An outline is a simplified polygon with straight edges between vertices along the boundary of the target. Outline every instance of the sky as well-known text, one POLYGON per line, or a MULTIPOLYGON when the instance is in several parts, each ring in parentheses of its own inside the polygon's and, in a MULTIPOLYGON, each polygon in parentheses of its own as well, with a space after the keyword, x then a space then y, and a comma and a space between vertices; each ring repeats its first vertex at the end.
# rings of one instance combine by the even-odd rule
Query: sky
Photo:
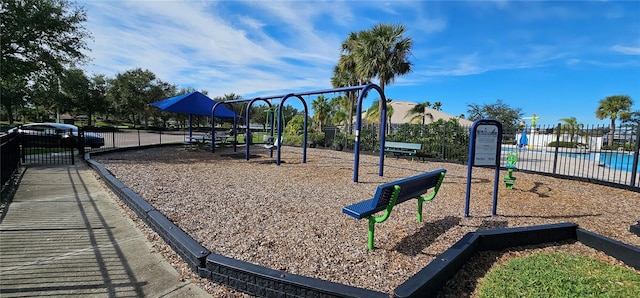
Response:
MULTIPOLYGON (((349 33, 369 29, 380 23, 404 25, 413 43, 411 54, 412 71, 385 87, 385 96, 395 101, 426 102, 442 102, 442 111, 455 116, 467 113, 469 104, 487 105, 501 100, 512 108, 520 108, 526 117, 539 116, 537 124, 550 125, 559 123, 561 118, 576 117, 579 123, 590 125, 606 125, 610 121, 596 119, 595 112, 600 100, 611 95, 628 95, 635 101, 632 110, 640 110, 640 1, 334 1, 166 1, 162 0, 114 1, 90 1, 77 2, 87 10, 88 21, 85 26, 93 36, 87 55, 93 60, 83 68, 90 74, 102 74, 112 77, 136 68, 148 69, 163 81, 185 88, 205 89, 211 98, 234 93, 246 98, 328 89, 332 88, 330 79, 341 53, 340 48, 349 33)), ((363 105, 370 106, 376 96, 369 96, 363 105)), ((287 102, 299 108, 293 100, 287 102)))

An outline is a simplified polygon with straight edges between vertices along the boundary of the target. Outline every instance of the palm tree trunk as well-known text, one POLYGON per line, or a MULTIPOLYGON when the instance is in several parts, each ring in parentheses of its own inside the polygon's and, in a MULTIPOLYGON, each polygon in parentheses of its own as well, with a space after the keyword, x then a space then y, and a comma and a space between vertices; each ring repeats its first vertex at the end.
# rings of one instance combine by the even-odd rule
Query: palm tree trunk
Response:
POLYGON ((615 149, 613 148, 613 144, 615 129, 615 119, 611 119, 610 129, 609 140, 609 144, 611 147, 611 149, 615 149))
POLYGON ((353 112, 354 98, 355 92, 350 92, 348 93, 349 101, 349 119, 348 123, 349 123, 348 131, 349 135, 352 135, 353 133, 353 118, 354 110, 353 112))
POLYGON ((382 105, 386 105, 386 101, 383 97, 384 93, 384 79, 381 75, 380 80, 380 86, 379 86, 382 92, 379 102, 379 118, 379 125, 380 127, 377 133, 378 137, 378 140, 380 140, 382 136, 381 137, 380 132, 384 133, 386 131, 386 127, 382 127, 383 119, 383 112, 384 106, 382 105))

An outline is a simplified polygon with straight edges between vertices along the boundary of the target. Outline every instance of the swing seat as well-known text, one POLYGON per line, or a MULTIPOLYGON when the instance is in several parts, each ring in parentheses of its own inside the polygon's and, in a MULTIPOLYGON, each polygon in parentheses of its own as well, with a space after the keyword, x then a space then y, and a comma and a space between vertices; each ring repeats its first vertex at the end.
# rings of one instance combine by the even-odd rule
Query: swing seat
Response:
POLYGON ((277 149, 277 146, 278 148, 280 142, 278 141, 280 140, 276 140, 273 144, 264 144, 264 146, 265 148, 270 150, 277 149))

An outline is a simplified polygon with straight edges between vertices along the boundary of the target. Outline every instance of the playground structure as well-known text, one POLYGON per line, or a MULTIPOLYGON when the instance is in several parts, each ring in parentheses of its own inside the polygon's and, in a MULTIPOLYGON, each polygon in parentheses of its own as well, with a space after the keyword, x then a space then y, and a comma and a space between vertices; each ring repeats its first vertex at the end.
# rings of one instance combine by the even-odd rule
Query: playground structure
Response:
MULTIPOLYGON (((259 97, 252 99, 243 99, 226 101, 222 101, 215 104, 212 109, 212 115, 214 115, 219 105, 224 104, 230 107, 234 103, 239 103, 248 102, 245 113, 246 127, 245 156, 246 160, 249 160, 250 154, 250 134, 250 117, 251 108, 256 101, 261 101, 267 104, 268 108, 269 117, 267 117, 269 121, 268 125, 270 128, 270 138, 273 139, 274 133, 274 126, 277 122, 278 131, 282 131, 282 108, 286 99, 291 96, 288 95, 284 96, 259 97), (271 101, 280 98, 282 99, 280 105, 275 108, 271 101), (278 113, 278 117, 276 121, 274 113, 277 109, 278 113)), ((304 116, 303 136, 305 143, 307 136, 307 130, 308 108, 306 103, 302 97, 298 97, 302 103, 304 108, 305 118, 304 116)), ((232 131, 234 136, 235 141, 233 143, 234 152, 237 152, 237 131, 238 119, 234 118, 232 131)), ((212 126, 211 135, 215 140, 215 118, 212 116, 212 126)), ((303 145, 303 163, 306 163, 306 147, 303 145)), ((215 152, 215 143, 212 142, 211 147, 211 153, 215 152)), ((270 150, 270 157, 273 157, 273 150, 270 150)), ((281 140, 281 134, 278 134, 278 140, 281 140)), ((277 164, 280 164, 278 153, 277 164)))
POLYGON ((522 118, 523 120, 519 123, 521 128, 523 130, 520 138, 518 142, 518 147, 521 148, 526 147, 530 149, 533 149, 534 145, 533 141, 535 132, 536 122, 540 117, 541 116, 537 116, 534 112, 531 117, 526 117, 522 118), (527 137, 526 132, 526 124, 524 120, 531 120, 531 126, 530 137, 527 137))
POLYGON ((513 170, 518 168, 516 168, 515 164, 517 163, 518 157, 517 153, 515 152, 511 152, 507 155, 506 160, 506 164, 505 168, 506 168, 508 172, 506 176, 505 174, 504 181, 507 189, 512 189, 515 183, 516 179, 516 178, 513 174, 513 170))
MULTIPOLYGON (((355 143, 354 152, 354 168, 353 181, 358 183, 358 174, 360 146, 360 134, 362 118, 362 103, 365 96, 371 89, 376 90, 380 96, 380 100, 387 102, 386 98, 381 88, 374 83, 365 85, 310 91, 256 98, 225 101, 218 102, 212 107, 211 116, 215 115, 216 110, 221 104, 229 105, 233 103, 244 102, 248 102, 245 115, 246 127, 246 135, 250 136, 250 111, 253 104, 257 101, 263 101, 272 109, 271 100, 280 99, 278 111, 276 136, 275 140, 282 141, 283 127, 283 121, 282 110, 286 101, 290 98, 294 97, 299 98, 303 105, 305 113, 303 131, 303 163, 306 163, 307 126, 308 118, 308 105, 302 96, 318 95, 331 93, 352 92, 358 92, 356 111, 355 143)), ((385 134, 387 107, 383 104, 380 112, 382 121, 380 128, 380 147, 379 176, 383 176, 385 134)), ((281 160, 281 146, 276 146, 276 164, 280 166, 281 160)), ((245 159, 249 161, 250 153, 250 141, 245 142, 245 159)), ((215 140, 215 117, 211 117, 212 121, 211 136, 215 140)), ((270 131, 272 138, 274 133, 274 117, 271 117, 270 125, 271 129, 270 131)), ((233 130, 235 136, 237 129, 237 117, 234 117, 233 130)), ((210 151, 215 152, 215 142, 212 142, 210 151)), ((236 150, 236 142, 234 142, 234 153, 236 150)), ((272 151, 270 151, 270 157, 272 157, 272 151)))

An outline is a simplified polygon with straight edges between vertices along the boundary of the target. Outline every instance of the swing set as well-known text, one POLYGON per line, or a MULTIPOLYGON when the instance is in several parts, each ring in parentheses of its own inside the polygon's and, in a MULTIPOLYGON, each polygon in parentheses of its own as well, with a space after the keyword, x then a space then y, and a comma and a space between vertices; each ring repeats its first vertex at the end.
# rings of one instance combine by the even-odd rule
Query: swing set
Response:
MULTIPOLYGON (((250 135, 250 114, 251 108, 256 101, 261 101, 265 102, 274 114, 277 109, 277 122, 275 117, 270 117, 270 132, 272 139, 277 141, 279 146, 274 146, 276 149, 276 164, 280 166, 281 160, 281 143, 283 132, 283 117, 282 113, 285 102, 292 98, 297 98, 302 102, 304 109, 303 140, 302 144, 303 152, 302 162, 306 164, 308 115, 308 105, 302 96, 306 96, 346 92, 358 92, 356 111, 355 137, 354 158, 354 168, 353 181, 358 183, 360 144, 360 135, 362 120, 362 103, 364 98, 371 89, 375 90, 380 96, 380 100, 387 102, 383 91, 378 85, 371 83, 371 84, 355 86, 303 92, 291 93, 284 95, 280 95, 264 97, 258 97, 251 99, 243 99, 217 102, 212 109, 212 115, 215 115, 215 111, 220 105, 224 104, 229 106, 233 103, 248 102, 245 113, 246 129, 246 135, 248 139, 250 135), (271 100, 281 99, 278 108, 274 109, 271 100), (277 125, 275 132, 278 135, 273 139, 274 127, 277 125)), ((382 105, 381 116, 382 122, 380 126, 380 139, 379 176, 383 176, 384 162, 384 147, 385 139, 384 128, 386 127, 387 113, 387 109, 386 105, 382 105)), ((250 153, 250 141, 245 141, 245 159, 249 161, 250 153)), ((215 140, 215 117, 211 117, 212 121, 211 136, 215 140)), ((236 135, 238 121, 238 116, 234 117, 233 130, 234 135, 236 135)), ((215 152, 215 142, 211 142, 211 152, 215 152)), ((236 146, 237 142, 234 142, 234 152, 236 152, 236 146)), ((272 157, 273 150, 270 150, 270 157, 272 157)))

